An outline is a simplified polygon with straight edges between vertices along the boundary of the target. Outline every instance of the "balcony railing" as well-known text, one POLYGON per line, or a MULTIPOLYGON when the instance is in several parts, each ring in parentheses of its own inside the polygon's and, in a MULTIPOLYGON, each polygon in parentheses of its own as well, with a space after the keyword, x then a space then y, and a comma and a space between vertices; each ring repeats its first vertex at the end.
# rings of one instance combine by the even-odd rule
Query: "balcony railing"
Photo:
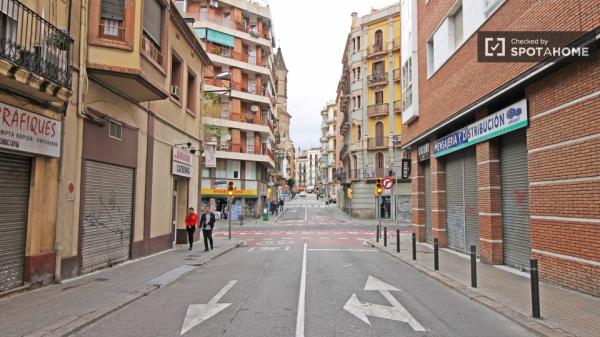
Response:
POLYGON ((394 69, 393 73, 393 77, 394 81, 400 81, 401 79, 401 69, 397 68, 399 69, 394 69))
POLYGON ((2 14, 0 42, 0 57, 25 68, 34 73, 50 81, 67 88, 71 88, 71 58, 73 39, 68 35, 47 21, 17 0, 0 0, 0 10, 2 14))
POLYGON ((142 38, 142 52, 149 57, 159 64, 162 64, 163 58, 163 56, 161 52, 156 46, 149 38, 144 35, 142 38))
POLYGON ((401 179, 401 167, 396 165, 393 166, 388 166, 381 168, 372 168, 350 169, 344 166, 344 170, 339 171, 337 175, 341 180, 360 179, 372 179, 386 177, 390 177, 396 179, 401 179))
POLYGON ((233 29, 235 29, 235 25, 231 18, 226 18, 223 16, 210 15, 207 13, 185 13, 185 17, 193 18, 197 21, 201 21, 208 22, 221 26, 233 29))
POLYGON ((375 73, 373 74, 368 76, 368 84, 369 86, 381 84, 385 84, 387 81, 388 72, 381 72, 379 73, 375 73))
POLYGON ((233 144, 229 142, 220 142, 217 147, 218 151, 239 153, 252 154, 264 155, 268 156, 272 159, 274 158, 271 150, 267 148, 264 144, 260 149, 254 144, 233 144))
POLYGON ((257 64, 257 60, 255 55, 251 55, 247 53, 238 52, 229 47, 221 46, 210 42, 206 42, 205 44, 208 53, 224 57, 233 59, 239 61, 250 64, 255 65, 257 64))
POLYGON ((393 49, 394 51, 398 49, 400 49, 401 45, 401 40, 400 36, 398 36, 393 39, 393 49))
POLYGON ((368 56, 372 56, 383 53, 387 52, 387 44, 385 43, 381 43, 383 44, 375 44, 368 47, 368 56))
POLYGON ((374 149, 387 147, 389 144, 389 137, 375 137, 373 138, 368 138, 367 141, 367 145, 368 149, 374 149))
POLYGON ((400 100, 395 100, 394 103, 394 112, 400 114, 402 110, 402 101, 400 100))
POLYGON ((378 103, 380 104, 375 104, 367 106, 367 114, 369 117, 373 117, 378 116, 387 115, 389 107, 387 103, 378 103))

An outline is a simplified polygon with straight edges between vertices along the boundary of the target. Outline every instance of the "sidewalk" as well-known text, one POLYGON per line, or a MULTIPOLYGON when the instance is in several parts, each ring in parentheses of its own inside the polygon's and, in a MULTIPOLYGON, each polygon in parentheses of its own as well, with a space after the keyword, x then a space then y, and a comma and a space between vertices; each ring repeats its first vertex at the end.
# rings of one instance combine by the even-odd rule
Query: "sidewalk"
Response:
POLYGON ((468 256, 445 249, 440 249, 439 256, 440 271, 435 271, 433 265, 433 247, 429 244, 417 243, 417 261, 412 261, 411 234, 400 235, 401 251, 399 255, 396 251, 396 228, 388 227, 388 246, 383 248, 383 237, 378 244, 375 239, 369 240, 373 246, 398 259, 441 282, 475 301, 479 302, 497 311, 539 335, 548 336, 600 336, 600 299, 556 286, 540 282, 540 295, 541 319, 535 319, 531 317, 531 296, 529 274, 509 271, 504 266, 491 266, 477 262, 478 288, 470 288, 470 261, 468 256))
POLYGON ((44 287, 28 292, 0 299, 0 335, 4 337, 15 336, 38 337, 60 337, 65 336, 90 324, 134 301, 170 283, 208 261, 237 247, 241 243, 238 239, 227 240, 215 238, 215 249, 209 252, 204 252, 202 243, 198 242, 190 252, 187 245, 179 245, 173 249, 144 258, 127 262, 120 265, 57 284, 44 287))

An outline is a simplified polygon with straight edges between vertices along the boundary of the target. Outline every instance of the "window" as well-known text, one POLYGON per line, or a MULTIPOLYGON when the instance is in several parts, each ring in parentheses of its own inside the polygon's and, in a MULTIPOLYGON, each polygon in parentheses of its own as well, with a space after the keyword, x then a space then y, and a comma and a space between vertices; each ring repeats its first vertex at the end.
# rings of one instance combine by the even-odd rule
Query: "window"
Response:
POLYGON ((453 26, 454 44, 454 50, 458 49, 462 43, 464 38, 463 33, 463 11, 462 4, 461 4, 452 17, 453 26))
POLYGON ((375 37, 374 48, 374 52, 378 52, 383 51, 383 33, 381 30, 377 30, 375 33, 375 37))
POLYGON ((159 0, 144 0, 144 6, 143 29, 144 37, 142 40, 142 49, 149 57, 158 63, 162 64, 161 46, 163 29, 163 8, 159 0))
POLYGON ((375 100, 375 104, 383 104, 383 91, 376 91, 374 94, 375 100))
POLYGON ((379 78, 384 77, 384 74, 385 70, 383 61, 379 61, 381 62, 374 62, 372 68, 373 74, 375 78, 379 78))
POLYGON ((406 110, 406 109, 412 105, 412 58, 408 58, 408 59, 402 67, 402 84, 401 82, 402 90, 402 111, 406 110))
POLYGON ((353 109, 356 109, 356 97, 352 97, 352 103, 353 109))
POLYGON ((173 51, 172 53, 171 62, 171 96, 179 101, 181 98, 181 81, 182 73, 181 75, 182 67, 182 63, 180 59, 176 55, 173 51))
POLYGON ((359 36, 357 37, 356 38, 356 50, 357 52, 361 50, 360 40, 360 36, 359 36))
POLYGON ((361 78, 361 68, 359 67, 357 67, 357 79, 360 80, 361 78))
POLYGON ((194 73, 190 70, 188 70, 187 83, 187 110, 193 113, 197 112, 196 111, 196 77, 194 73))
POLYGON ((356 68, 353 68, 352 71, 352 75, 353 81, 356 81, 356 68))
POLYGON ((112 138, 119 140, 122 140, 122 126, 121 124, 111 120, 110 122, 109 120, 109 137, 112 138))
MULTIPOLYGON (((10 10, 8 8, 0 9, 0 37, 5 41, 4 46, 5 50, 6 49, 5 53, 10 53, 11 45, 17 41, 17 37, 18 25, 17 21, 18 15, 18 9, 10 10)), ((8 4, 4 4, 4 6, 8 6, 8 4)))
POLYGON ((362 130, 360 125, 358 125, 357 128, 357 140, 360 141, 362 136, 362 130))
POLYGON ((101 0, 100 13, 101 11, 100 34, 103 36, 108 37, 123 38, 124 36, 125 1, 126 0, 101 0))
POLYGON ((429 77, 433 74, 435 70, 434 65, 434 52, 435 54, 434 43, 433 38, 428 41, 427 42, 427 70, 429 77))
POLYGON ((356 109, 360 109, 362 105, 361 104, 361 97, 360 95, 356 96, 357 102, 357 104, 356 109))

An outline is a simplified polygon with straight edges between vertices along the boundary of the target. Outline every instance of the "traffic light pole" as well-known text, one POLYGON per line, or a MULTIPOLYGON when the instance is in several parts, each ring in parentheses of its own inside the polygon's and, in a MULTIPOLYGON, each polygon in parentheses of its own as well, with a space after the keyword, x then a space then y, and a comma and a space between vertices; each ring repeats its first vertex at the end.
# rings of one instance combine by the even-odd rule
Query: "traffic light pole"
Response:
POLYGON ((378 217, 378 236, 380 236, 381 228, 381 211, 379 205, 380 196, 378 195, 376 198, 376 210, 378 217))
POLYGON ((230 206, 231 203, 230 202, 231 198, 229 197, 227 197, 227 203, 228 221, 228 239, 231 239, 231 214, 232 214, 230 206))

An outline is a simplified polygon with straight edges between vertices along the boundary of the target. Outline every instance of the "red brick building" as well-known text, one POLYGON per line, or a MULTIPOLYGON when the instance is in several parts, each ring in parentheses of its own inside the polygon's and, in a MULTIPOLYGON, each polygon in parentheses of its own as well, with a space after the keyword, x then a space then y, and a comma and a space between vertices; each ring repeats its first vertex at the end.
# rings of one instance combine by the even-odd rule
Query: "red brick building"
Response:
POLYGON ((600 32, 600 0, 485 0, 401 0, 402 35, 403 102, 403 144, 410 150, 412 163, 413 225, 419 240, 430 242, 437 237, 441 246, 467 253, 474 244, 482 261, 492 264, 501 264, 527 271, 530 259, 537 259, 543 280, 600 297, 600 55, 598 51, 600 32), (592 47, 592 57, 576 62, 566 57, 559 62, 478 62, 478 31, 571 31, 582 32, 568 44, 574 47, 592 47))

